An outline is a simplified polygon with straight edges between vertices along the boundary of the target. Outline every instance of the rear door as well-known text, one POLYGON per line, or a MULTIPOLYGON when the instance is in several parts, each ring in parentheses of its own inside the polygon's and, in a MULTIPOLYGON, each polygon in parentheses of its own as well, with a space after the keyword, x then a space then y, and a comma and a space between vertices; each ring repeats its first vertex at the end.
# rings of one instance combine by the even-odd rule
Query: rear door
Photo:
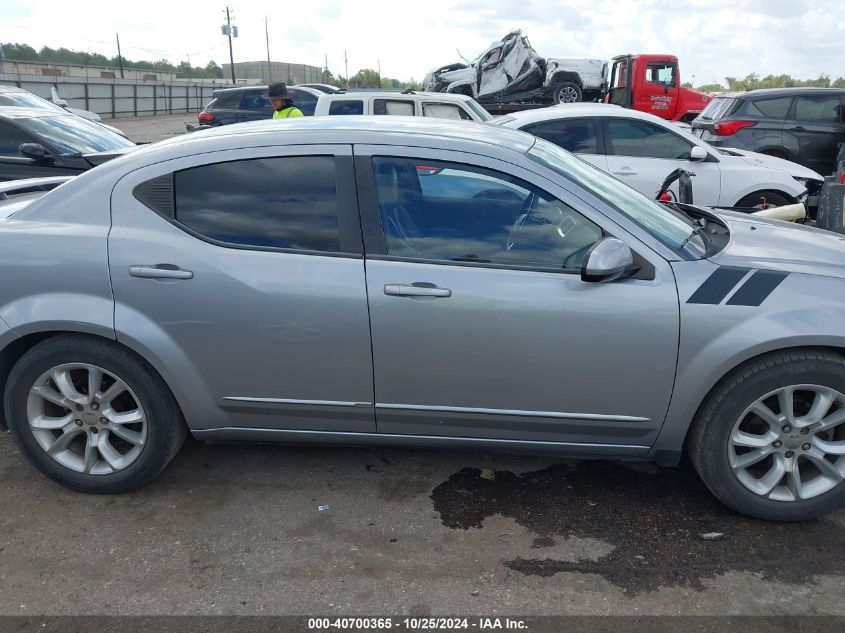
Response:
MULTIPOLYGON (((618 179, 651 198, 655 198, 663 181, 675 169, 682 168, 695 174, 692 180, 694 203, 715 206, 721 202, 721 175, 718 160, 690 161, 690 154, 693 143, 657 124, 651 122, 621 117, 603 117, 607 154, 608 171, 618 179)), ((677 182, 671 188, 673 194, 678 195, 677 182)))
POLYGON ((237 112, 234 114, 235 122, 244 122, 256 120, 262 120, 272 118, 273 114, 273 109, 271 103, 265 96, 266 89, 244 91, 237 106, 237 112))
POLYGON ((800 95, 796 97, 783 131, 785 144, 797 147, 796 161, 805 166, 825 176, 833 174, 837 153, 838 143, 845 141, 842 129, 842 102, 839 93, 828 94, 800 95))
POLYGON ((355 146, 367 246, 367 281, 372 331, 378 432, 449 437, 471 444, 479 439, 570 443, 575 451, 611 451, 635 455, 652 441, 663 420, 671 393, 678 339, 678 303, 672 272, 662 258, 645 265, 643 279, 629 279, 620 283, 592 284, 580 281, 580 266, 588 249, 612 228, 607 219, 569 192, 517 166, 472 154, 411 148, 355 146))
POLYGON ((115 301, 115 326, 119 340, 126 340, 170 371, 179 372, 169 382, 185 392, 184 398, 197 413, 193 428, 259 428, 272 430, 374 432, 371 353, 362 249, 350 146, 259 147, 186 157, 134 170, 117 183, 112 198, 112 226, 109 238, 110 270, 115 301))

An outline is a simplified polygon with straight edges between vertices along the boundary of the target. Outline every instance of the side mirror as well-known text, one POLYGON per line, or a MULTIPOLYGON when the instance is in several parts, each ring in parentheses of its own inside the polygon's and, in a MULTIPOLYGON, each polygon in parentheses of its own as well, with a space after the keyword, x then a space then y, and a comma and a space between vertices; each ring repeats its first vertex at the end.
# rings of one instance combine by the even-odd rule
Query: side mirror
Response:
POLYGON ((692 161, 702 161, 708 159, 708 152, 703 148, 697 145, 692 147, 689 160, 692 161))
POLYGON ((52 156, 43 145, 36 143, 21 143, 18 148, 19 152, 25 156, 32 159, 44 161, 48 160, 52 160, 52 156))
POLYGON ((605 237, 594 245, 587 253, 582 264, 581 279, 586 282, 604 282, 613 281, 635 271, 633 254, 630 248, 619 239, 611 237, 605 237))

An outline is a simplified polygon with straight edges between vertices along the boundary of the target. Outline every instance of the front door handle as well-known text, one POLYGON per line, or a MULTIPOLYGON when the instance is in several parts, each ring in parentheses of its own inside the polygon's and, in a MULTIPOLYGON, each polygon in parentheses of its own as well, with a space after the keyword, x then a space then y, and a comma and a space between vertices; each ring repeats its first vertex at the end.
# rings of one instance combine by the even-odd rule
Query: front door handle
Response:
POLYGON ((156 279, 166 279, 187 280, 193 278, 193 271, 185 270, 170 264, 158 264, 149 266, 140 265, 130 266, 129 271, 130 276, 141 278, 156 279))
POLYGON ((622 169, 613 172, 614 175, 623 176, 628 176, 637 175, 637 172, 633 170, 629 167, 623 167, 622 169))
POLYGON ((384 294, 389 296, 412 297, 423 297, 446 298, 451 297, 452 293, 451 289, 437 287, 436 285, 422 282, 418 282, 410 285, 400 284, 386 284, 384 287, 384 294))
POLYGON ((802 132, 806 131, 806 128, 802 126, 798 125, 800 126, 796 126, 791 128, 790 127, 788 131, 802 132))

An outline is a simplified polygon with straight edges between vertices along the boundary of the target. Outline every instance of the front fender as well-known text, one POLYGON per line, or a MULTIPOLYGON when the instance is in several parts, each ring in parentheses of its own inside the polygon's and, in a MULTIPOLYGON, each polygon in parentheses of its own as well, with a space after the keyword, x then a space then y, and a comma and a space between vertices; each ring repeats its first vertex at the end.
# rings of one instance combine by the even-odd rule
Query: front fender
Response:
POLYGON ((730 298, 753 279, 753 275, 743 278, 729 288, 725 283, 724 297, 710 296, 716 303, 695 303, 694 294, 719 266, 705 260, 697 262, 672 262, 678 280, 681 320, 681 334, 675 386, 666 419, 651 453, 652 457, 661 453, 680 453, 688 430, 701 404, 720 380, 742 364, 763 354, 792 348, 823 347, 845 351, 845 303, 841 298, 845 293, 845 280, 791 272, 757 305, 729 305, 730 298))

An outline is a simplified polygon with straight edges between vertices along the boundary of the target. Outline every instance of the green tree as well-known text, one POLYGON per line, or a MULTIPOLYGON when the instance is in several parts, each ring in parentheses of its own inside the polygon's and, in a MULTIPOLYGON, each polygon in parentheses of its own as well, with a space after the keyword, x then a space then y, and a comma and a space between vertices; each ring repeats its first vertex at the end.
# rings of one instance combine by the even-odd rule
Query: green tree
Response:
POLYGON ((361 69, 356 74, 351 77, 349 81, 352 86, 362 88, 376 88, 380 87, 380 78, 378 72, 372 69, 361 69))
POLYGON ((707 84, 699 86, 695 89, 701 92, 708 93, 724 92, 727 91, 726 87, 717 83, 712 84, 707 84))

